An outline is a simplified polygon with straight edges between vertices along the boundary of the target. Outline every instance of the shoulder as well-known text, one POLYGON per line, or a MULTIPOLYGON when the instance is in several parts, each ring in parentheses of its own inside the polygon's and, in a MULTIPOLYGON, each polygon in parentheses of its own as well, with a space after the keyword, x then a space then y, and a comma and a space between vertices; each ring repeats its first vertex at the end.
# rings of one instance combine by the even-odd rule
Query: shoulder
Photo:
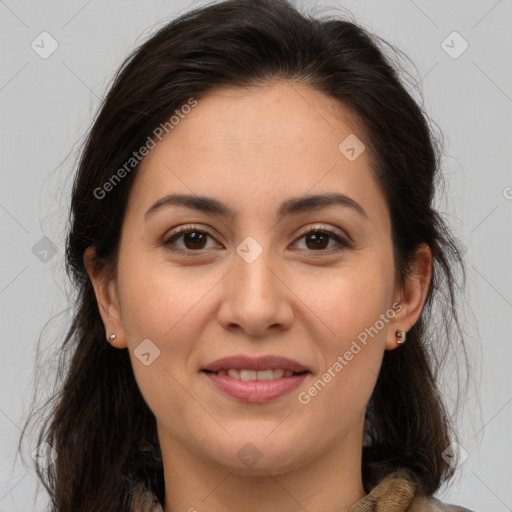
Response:
POLYGON ((418 497, 413 500, 411 506, 407 510, 407 512, 474 512, 466 508, 459 506, 445 503, 434 497, 418 497))

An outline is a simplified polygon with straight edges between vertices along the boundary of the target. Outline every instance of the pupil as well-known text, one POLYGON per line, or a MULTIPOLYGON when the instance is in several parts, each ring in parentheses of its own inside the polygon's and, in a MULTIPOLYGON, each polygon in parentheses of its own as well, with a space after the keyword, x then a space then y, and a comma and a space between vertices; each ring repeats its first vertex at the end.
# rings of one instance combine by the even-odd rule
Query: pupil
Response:
POLYGON ((327 236, 323 234, 319 233, 314 233, 309 235, 308 234, 308 239, 313 241, 313 248, 318 248, 322 249, 326 247, 327 236), (323 244, 321 243, 324 242, 323 244))
POLYGON ((186 243, 188 239, 189 242, 190 240, 193 247, 191 248, 202 248, 201 243, 202 242, 204 242, 205 237, 203 233, 194 232, 190 232, 185 235, 185 242, 188 247, 190 245, 186 243))

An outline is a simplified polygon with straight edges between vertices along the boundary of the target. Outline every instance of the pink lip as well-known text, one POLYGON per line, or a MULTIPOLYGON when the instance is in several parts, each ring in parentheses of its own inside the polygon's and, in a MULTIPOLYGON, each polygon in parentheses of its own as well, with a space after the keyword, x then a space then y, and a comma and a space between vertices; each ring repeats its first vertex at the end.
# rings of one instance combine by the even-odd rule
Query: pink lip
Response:
POLYGON ((202 369, 214 372, 222 370, 235 369, 263 370, 270 369, 278 369, 291 370, 298 373, 310 370, 297 362, 281 356, 273 355, 267 355, 254 358, 240 354, 238 355, 230 356, 219 359, 207 365, 202 369))
MULTIPOLYGON (((309 372, 267 381, 241 381, 227 376, 223 376, 202 371, 219 390, 232 397, 239 400, 252 403, 262 403, 274 400, 288 393, 299 386, 309 374, 309 372)), ((246 365, 242 367, 248 369, 246 365)))

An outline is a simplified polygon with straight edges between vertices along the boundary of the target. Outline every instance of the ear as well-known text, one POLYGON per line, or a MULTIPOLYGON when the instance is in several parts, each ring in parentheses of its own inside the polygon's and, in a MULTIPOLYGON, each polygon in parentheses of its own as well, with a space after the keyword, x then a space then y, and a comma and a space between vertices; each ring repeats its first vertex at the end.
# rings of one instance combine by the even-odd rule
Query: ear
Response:
POLYGON ((96 299, 105 329, 107 341, 113 346, 117 348, 126 348, 127 344, 120 311, 117 286, 114 279, 107 277, 106 273, 96 270, 94 265, 96 258, 95 248, 91 246, 87 248, 84 254, 84 263, 95 292, 96 299), (112 341, 108 340, 108 335, 112 333, 116 334, 115 340, 112 341))
POLYGON ((401 346, 397 342, 396 330, 408 332, 414 325, 420 317, 428 290, 430 286, 432 275, 432 255, 429 246, 425 244, 421 244, 418 248, 403 285, 398 289, 395 297, 396 301, 401 304, 401 309, 395 308, 397 312, 392 320, 389 322, 388 337, 386 341, 386 350, 392 350, 401 346))

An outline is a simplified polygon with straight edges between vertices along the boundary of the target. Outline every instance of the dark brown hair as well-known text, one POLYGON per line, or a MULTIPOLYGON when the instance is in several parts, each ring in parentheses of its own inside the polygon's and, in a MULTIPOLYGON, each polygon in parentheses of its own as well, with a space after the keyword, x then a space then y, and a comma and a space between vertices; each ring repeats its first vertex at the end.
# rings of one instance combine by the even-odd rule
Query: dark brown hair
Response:
POLYGON ((59 353, 59 385, 46 407, 51 406, 40 429, 39 442, 46 441, 59 455, 46 471, 35 469, 52 499, 53 510, 60 512, 128 511, 131 490, 136 482, 142 482, 164 503, 163 468, 154 419, 137 386, 127 351, 115 349, 107 343, 95 295, 84 265, 84 252, 90 245, 96 248, 98 268, 115 270, 121 230, 127 200, 136 172, 136 166, 101 200, 95 194, 170 115, 193 98, 197 100, 215 88, 263 86, 279 79, 305 84, 333 98, 355 115, 367 134, 366 144, 374 156, 373 167, 391 214, 395 267, 400 282, 409 274, 411 260, 420 244, 428 244, 433 254, 433 277, 421 316, 408 333, 406 342, 400 349, 385 352, 381 371, 368 407, 363 458, 363 483, 367 491, 392 470, 403 466, 412 470, 423 493, 431 496, 454 472, 441 455, 456 436, 437 384, 437 374, 449 350, 464 348, 463 334, 457 318, 456 298, 458 275, 465 281, 464 265, 458 245, 433 205, 436 186, 440 183, 440 150, 423 110, 408 91, 390 57, 386 56, 389 46, 354 23, 337 17, 316 18, 299 12, 290 2, 279 0, 227 0, 190 11, 161 28, 126 59, 119 70, 88 135, 79 162, 72 194, 70 224, 66 250, 66 268, 76 289, 73 320, 59 353))

